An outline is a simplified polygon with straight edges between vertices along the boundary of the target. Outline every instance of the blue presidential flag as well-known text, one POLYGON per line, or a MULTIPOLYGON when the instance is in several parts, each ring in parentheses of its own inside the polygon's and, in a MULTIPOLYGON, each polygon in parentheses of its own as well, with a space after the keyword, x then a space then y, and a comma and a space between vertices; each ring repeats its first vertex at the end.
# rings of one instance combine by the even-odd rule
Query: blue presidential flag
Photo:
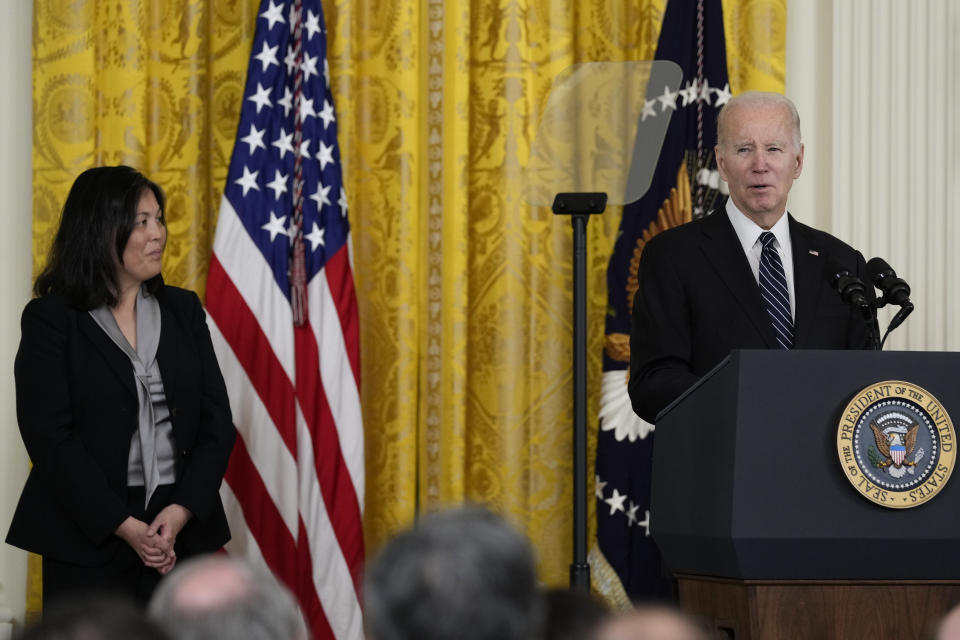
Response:
POLYGON ((662 230, 708 214, 723 198, 713 150, 716 139, 716 114, 731 97, 727 71, 721 2, 714 0, 670 0, 666 6, 655 59, 672 61, 680 66, 684 78, 679 86, 649 86, 641 118, 671 118, 649 190, 639 201, 625 207, 619 233, 608 267, 608 305, 596 466, 595 489, 599 551, 614 570, 627 595, 633 600, 666 595, 671 589, 657 549, 649 533, 656 515, 649 512, 654 427, 634 415, 627 392, 632 302, 637 288, 637 264, 646 242, 662 230))

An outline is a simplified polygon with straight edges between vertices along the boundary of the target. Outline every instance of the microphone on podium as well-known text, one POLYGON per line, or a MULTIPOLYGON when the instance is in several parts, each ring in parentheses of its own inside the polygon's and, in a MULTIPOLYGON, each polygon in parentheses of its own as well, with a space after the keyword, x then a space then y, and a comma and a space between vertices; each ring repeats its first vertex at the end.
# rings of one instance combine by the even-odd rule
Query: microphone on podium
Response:
POLYGON ((861 311, 865 319, 871 319, 873 311, 872 306, 866 295, 866 284, 858 277, 852 274, 835 259, 831 259, 828 265, 831 286, 837 291, 844 302, 861 311))
POLYGON ((901 307, 888 326, 887 333, 899 326, 914 309, 914 305, 910 300, 910 287, 903 279, 898 277, 896 273, 890 265, 881 258, 875 257, 868 261, 866 266, 868 275, 872 283, 883 292, 885 302, 901 307))

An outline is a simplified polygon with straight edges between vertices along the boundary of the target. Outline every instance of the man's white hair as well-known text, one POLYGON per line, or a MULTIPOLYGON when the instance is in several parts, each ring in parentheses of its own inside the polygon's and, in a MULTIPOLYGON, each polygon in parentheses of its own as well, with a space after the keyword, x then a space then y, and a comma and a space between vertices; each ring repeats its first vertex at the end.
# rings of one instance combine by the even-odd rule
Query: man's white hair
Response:
POLYGON ((799 114, 793 102, 783 94, 772 92, 748 91, 733 97, 723 106, 718 115, 717 122, 718 145, 722 147, 727 140, 726 129, 726 121, 731 111, 743 107, 779 107, 787 109, 791 116, 793 133, 793 141, 795 150, 799 152, 801 144, 801 131, 799 114))
POLYGON ((293 596, 268 570, 249 564, 238 558, 221 555, 207 555, 187 560, 162 580, 152 597, 148 607, 148 615, 177 640, 304 640, 309 637, 303 617, 293 596))

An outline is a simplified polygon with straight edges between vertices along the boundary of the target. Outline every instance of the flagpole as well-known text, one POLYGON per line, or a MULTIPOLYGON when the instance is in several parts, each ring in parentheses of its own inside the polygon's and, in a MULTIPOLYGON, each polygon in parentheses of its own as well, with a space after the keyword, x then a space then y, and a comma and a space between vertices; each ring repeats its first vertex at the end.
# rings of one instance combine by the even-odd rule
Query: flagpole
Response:
POLYGON ((586 341, 587 331, 586 226, 590 215, 602 213, 605 209, 607 193, 558 193, 553 204, 553 213, 559 215, 570 215, 573 229, 573 411, 574 415, 573 436, 573 561, 570 568, 570 588, 587 594, 590 590, 590 569, 587 560, 587 396, 586 341))

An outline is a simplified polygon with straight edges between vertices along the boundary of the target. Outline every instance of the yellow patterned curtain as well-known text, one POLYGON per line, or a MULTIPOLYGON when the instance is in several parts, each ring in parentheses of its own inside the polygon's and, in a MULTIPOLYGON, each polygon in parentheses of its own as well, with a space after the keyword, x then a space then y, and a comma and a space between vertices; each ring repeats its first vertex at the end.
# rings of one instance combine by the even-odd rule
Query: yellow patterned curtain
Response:
MULTIPOLYGON (((576 61, 648 59, 655 51, 663 1, 550 0, 470 2, 383 0, 336 4, 327 16, 332 35, 330 55, 339 112, 342 149, 350 192, 361 321, 368 473, 367 536, 371 550, 420 512, 467 500, 490 504, 528 533, 537 548, 542 578, 553 585, 566 582, 572 545, 571 438, 571 233, 569 220, 524 203, 522 170, 553 78, 576 61)), ((590 301, 592 380, 599 375, 605 293, 605 268, 621 212, 613 209, 589 223, 590 301)))
POLYGON ((126 164, 136 167, 163 187, 167 195, 168 243, 164 258, 164 278, 171 284, 191 288, 203 295, 217 211, 233 145, 244 89, 246 67, 255 26, 258 0, 34 0, 33 86, 34 106, 34 268, 41 268, 58 221, 60 209, 74 178, 87 167, 108 164, 126 164))
MULTIPOLYGON (((446 2, 442 0, 371 0, 327 3, 332 72, 351 209, 362 333, 363 401, 367 438, 366 536, 372 551, 419 512, 467 500, 491 504, 529 534, 537 549, 542 580, 550 584, 566 584, 572 548, 572 418, 571 233, 569 220, 523 202, 523 169, 553 77, 573 63, 597 60, 644 60, 655 54, 664 0, 512 0, 446 2)), ((729 0, 723 3, 732 90, 784 90, 786 0, 729 0)), ((614 207, 588 224, 590 420, 597 414, 606 292, 606 267, 622 211, 614 207)))
MULTIPOLYGON (((566 582, 571 544, 571 233, 568 221, 524 202, 522 173, 552 78, 571 64, 584 61, 650 59, 655 50, 665 0, 324 0, 331 70, 354 239, 354 258, 361 318, 362 395, 367 447, 366 539, 371 553, 419 512, 467 500, 488 503, 528 533, 538 549, 542 580, 552 585, 566 582)), ((203 292, 216 216, 243 99, 244 78, 259 2, 248 0, 35 0, 33 80, 34 116, 34 265, 41 267, 67 190, 78 172, 98 164, 130 163, 161 184, 168 193, 169 242, 163 269, 168 282, 203 292)), ((724 6, 732 90, 783 89, 786 0, 726 0, 724 6)), ((621 210, 612 207, 589 223, 589 416, 596 416, 607 264, 621 210)))

